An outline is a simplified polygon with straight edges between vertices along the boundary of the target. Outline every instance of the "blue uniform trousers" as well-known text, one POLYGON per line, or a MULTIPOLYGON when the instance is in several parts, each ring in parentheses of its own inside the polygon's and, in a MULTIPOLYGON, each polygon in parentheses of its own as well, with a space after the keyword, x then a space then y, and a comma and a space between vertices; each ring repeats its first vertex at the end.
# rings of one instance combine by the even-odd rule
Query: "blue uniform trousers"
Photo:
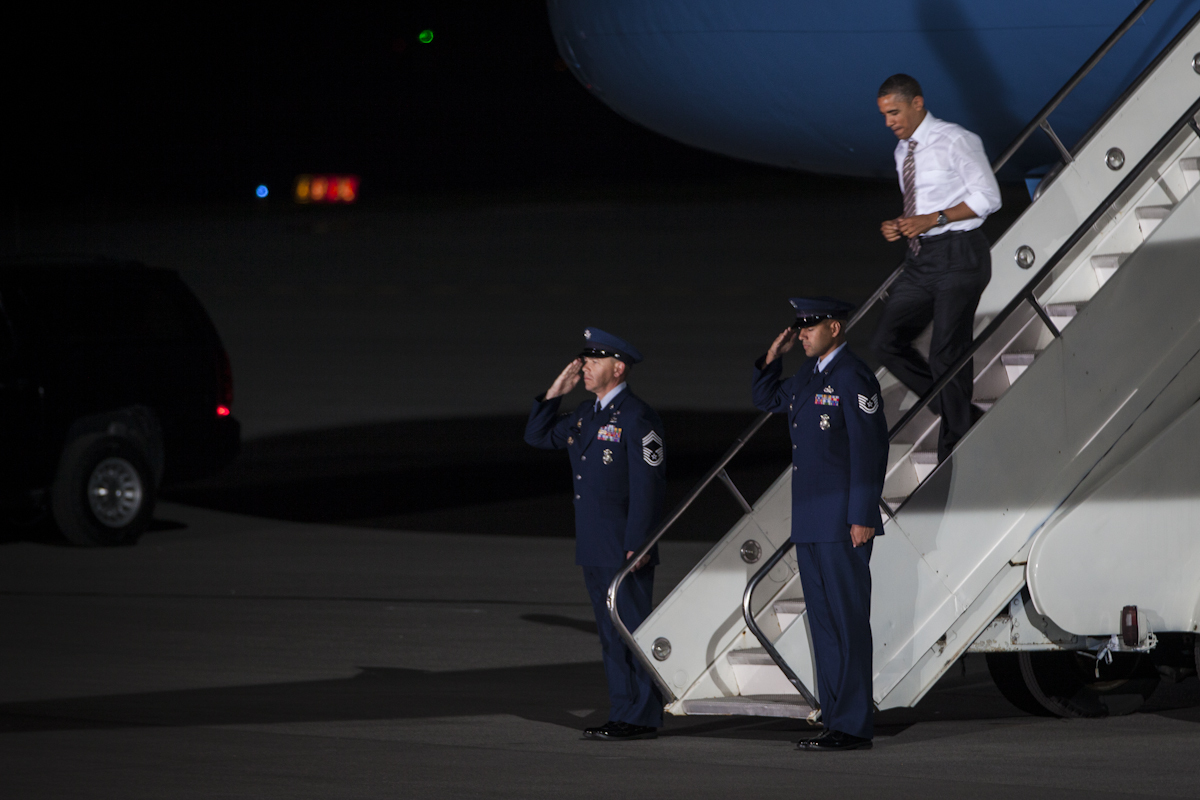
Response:
POLYGON ((856 549, 848 539, 843 541, 796 544, 796 553, 813 643, 817 677, 817 696, 822 708, 822 723, 825 728, 865 738, 873 737, 872 635, 870 625, 871 578, 869 564, 874 539, 856 549))
MULTIPOLYGON (((637 661, 613 626, 607 607, 607 590, 620 567, 583 566, 584 579, 594 612, 601 643, 610 701, 609 720, 660 728, 663 722, 663 704, 658 687, 637 661)), ((618 595, 618 608, 622 620, 631 631, 635 630, 651 612, 654 568, 649 564, 625 577, 618 595)))

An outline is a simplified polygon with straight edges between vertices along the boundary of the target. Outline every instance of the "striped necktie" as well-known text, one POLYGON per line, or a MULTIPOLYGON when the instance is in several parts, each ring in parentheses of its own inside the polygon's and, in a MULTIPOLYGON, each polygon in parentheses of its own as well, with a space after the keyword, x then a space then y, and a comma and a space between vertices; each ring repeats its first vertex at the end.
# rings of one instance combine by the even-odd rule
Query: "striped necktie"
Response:
MULTIPOLYGON (((908 148, 902 168, 903 188, 903 213, 906 218, 916 216, 915 165, 914 151, 918 142, 910 138, 908 142, 908 148)), ((919 254, 920 246, 919 237, 914 237, 908 240, 909 251, 915 256, 919 254)))

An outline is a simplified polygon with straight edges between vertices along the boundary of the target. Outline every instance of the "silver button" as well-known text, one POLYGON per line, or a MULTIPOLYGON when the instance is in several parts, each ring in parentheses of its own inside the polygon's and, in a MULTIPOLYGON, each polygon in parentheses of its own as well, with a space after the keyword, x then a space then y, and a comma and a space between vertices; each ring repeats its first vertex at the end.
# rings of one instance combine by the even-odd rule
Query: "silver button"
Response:
POLYGON ((793 423, 793 426, 794 428, 797 427, 797 423, 793 423))
POLYGON ((576 478, 577 480, 581 480, 582 476, 578 474, 577 473, 576 478))
POLYGON ((581 499, 580 496, 581 495, 576 494, 575 497, 576 500, 581 499))
POLYGON ((798 467, 794 465, 792 468, 794 472, 795 471, 799 468, 798 467))
POLYGON ((584 461, 586 461, 586 456, 581 456, 581 460, 584 461))
POLYGON ((797 449, 797 445, 793 444, 792 447, 793 450, 797 449))

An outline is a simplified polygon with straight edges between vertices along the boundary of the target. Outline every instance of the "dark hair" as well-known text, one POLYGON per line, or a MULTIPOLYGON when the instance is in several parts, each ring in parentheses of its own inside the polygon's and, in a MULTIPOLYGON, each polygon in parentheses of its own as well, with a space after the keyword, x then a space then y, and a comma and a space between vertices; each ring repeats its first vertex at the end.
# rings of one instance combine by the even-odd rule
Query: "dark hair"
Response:
POLYGON ((893 94, 909 102, 914 98, 919 96, 923 97, 923 92, 920 85, 916 79, 906 74, 900 73, 891 76, 885 80, 878 90, 878 98, 893 94))

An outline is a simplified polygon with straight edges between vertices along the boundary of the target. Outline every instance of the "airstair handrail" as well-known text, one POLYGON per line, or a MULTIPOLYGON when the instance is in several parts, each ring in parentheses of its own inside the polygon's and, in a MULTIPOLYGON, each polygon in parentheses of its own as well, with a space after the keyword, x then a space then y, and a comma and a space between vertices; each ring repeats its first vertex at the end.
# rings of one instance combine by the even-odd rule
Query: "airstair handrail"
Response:
MULTIPOLYGON (((1086 233, 1137 179, 1169 144, 1182 128, 1189 126, 1200 136, 1200 129, 1193 120, 1200 111, 1200 99, 1198 99, 1089 216, 974 341, 972 345, 889 431, 889 443, 946 387, 956 374, 968 364, 979 349, 1024 302, 1028 302, 1057 339, 1061 334, 1034 295, 1035 288, 1061 261, 1086 233)), ((752 608, 752 594, 759 584, 784 556, 792 544, 790 540, 778 549, 748 583, 743 596, 743 615, 748 628, 783 673, 814 710, 819 709, 820 705, 754 620, 752 608)), ((884 502, 883 507, 892 515, 895 511, 884 502)))
MULTIPOLYGON (((1054 270, 1072 249, 1158 157, 1182 129, 1189 126, 1200 136, 1200 128, 1194 119, 1200 111, 1199 98, 1169 129, 1094 210, 1026 284, 974 340, 971 346, 902 417, 889 431, 889 443, 928 405, 973 358, 976 353, 1023 303, 1028 302, 1056 339, 1062 334, 1034 295, 1036 286, 1054 270)), ((743 598, 743 613, 749 628, 772 659, 795 686, 794 672, 753 621, 749 608, 750 594, 771 567, 765 566, 752 579, 743 598)), ((1158 63, 1166 52, 1172 50, 1182 35, 1200 22, 1198 13, 1153 63, 1158 63)), ((1147 69, 1131 87, 1130 92, 1150 73, 1147 69)), ((997 171, 1012 152, 1008 152, 993 168, 997 171)), ((881 500, 882 507, 892 516, 897 512, 881 500)), ((1138 17, 1149 3, 1145 1, 1135 12, 1138 17)), ((1020 146, 1021 138, 1010 150, 1020 146)), ((1137 19, 1132 14, 1129 24, 1137 19)))
POLYGON ((974 340, 971 346, 902 417, 889 431, 889 441, 893 440, 913 418, 933 400, 973 358, 976 353, 1003 324, 1012 313, 1027 301, 1056 338, 1062 335, 1035 296, 1036 286, 1049 275, 1075 246, 1141 176, 1182 129, 1191 126, 1200 137, 1200 130, 1195 127, 1194 118, 1200 111, 1200 99, 1197 99, 1188 109, 1149 150, 1146 154, 1063 243, 1047 262, 1025 285, 974 340))
MULTIPOLYGON (((1104 57, 1148 9, 1155 0, 1143 0, 1079 69, 1060 89, 1033 119, 1026 126, 992 166, 993 173, 998 172, 1037 129, 1043 128, 1063 155, 1066 162, 1072 161, 1072 155, 1062 144, 1047 122, 1049 116, 1104 57)), ((1170 50, 1169 46, 1162 51, 1170 50)))
POLYGON ((793 544, 789 538, 755 574, 747 585, 743 595, 743 616, 750 631, 762 645, 767 653, 814 711, 820 710, 820 706, 816 697, 797 675, 757 624, 753 614, 752 603, 753 594, 758 585, 766 576, 785 556, 793 544))
MULTIPOLYGON (((751 509, 725 472, 725 468, 747 443, 772 416, 770 412, 763 412, 736 438, 734 443, 718 461, 690 491, 671 513, 650 535, 616 575, 610 584, 607 594, 607 605, 614 627, 646 671, 655 678, 666 698, 674 699, 675 693, 662 679, 636 643, 631 633, 621 619, 616 602, 617 593, 621 585, 638 561, 649 552, 709 485, 716 479, 721 479, 740 503, 747 514, 751 509)), ((897 267, 871 296, 845 324, 848 333, 885 294, 887 290, 903 271, 903 265, 897 267)))
MULTIPOLYGON (((1061 334, 1033 295, 1033 287, 1048 274, 1115 200, 1130 186, 1184 125, 1189 123, 1200 109, 1199 100, 1160 140, 1009 303, 974 341, 971 347, 902 418, 889 432, 889 441, 940 393, 1011 313, 1027 300, 1056 337, 1061 334)), ((642 666, 654 679, 669 703, 678 697, 635 641, 632 633, 620 618, 616 600, 620 586, 640 559, 650 551, 715 478, 723 481, 748 514, 752 510, 725 472, 725 468, 770 418, 771 413, 763 412, 736 438, 734 443, 615 575, 608 588, 606 600, 611 621, 618 633, 642 666)), ((1046 118, 1144 13, 1154 0, 1144 0, 1031 122, 992 167, 996 173, 1037 127, 1044 127, 1069 162, 1071 155, 1049 128, 1046 118)), ((903 271, 902 263, 859 308, 847 323, 846 330, 853 328, 883 296, 903 271)), ((1200 21, 1198 13, 1134 82, 1121 99, 1136 87, 1180 37, 1200 21)), ((747 613, 748 623, 760 642, 786 675, 795 676, 767 639, 755 628, 747 613)), ((881 508, 891 517, 895 510, 882 501, 881 508)), ((753 591, 749 585, 744 599, 753 591)))

